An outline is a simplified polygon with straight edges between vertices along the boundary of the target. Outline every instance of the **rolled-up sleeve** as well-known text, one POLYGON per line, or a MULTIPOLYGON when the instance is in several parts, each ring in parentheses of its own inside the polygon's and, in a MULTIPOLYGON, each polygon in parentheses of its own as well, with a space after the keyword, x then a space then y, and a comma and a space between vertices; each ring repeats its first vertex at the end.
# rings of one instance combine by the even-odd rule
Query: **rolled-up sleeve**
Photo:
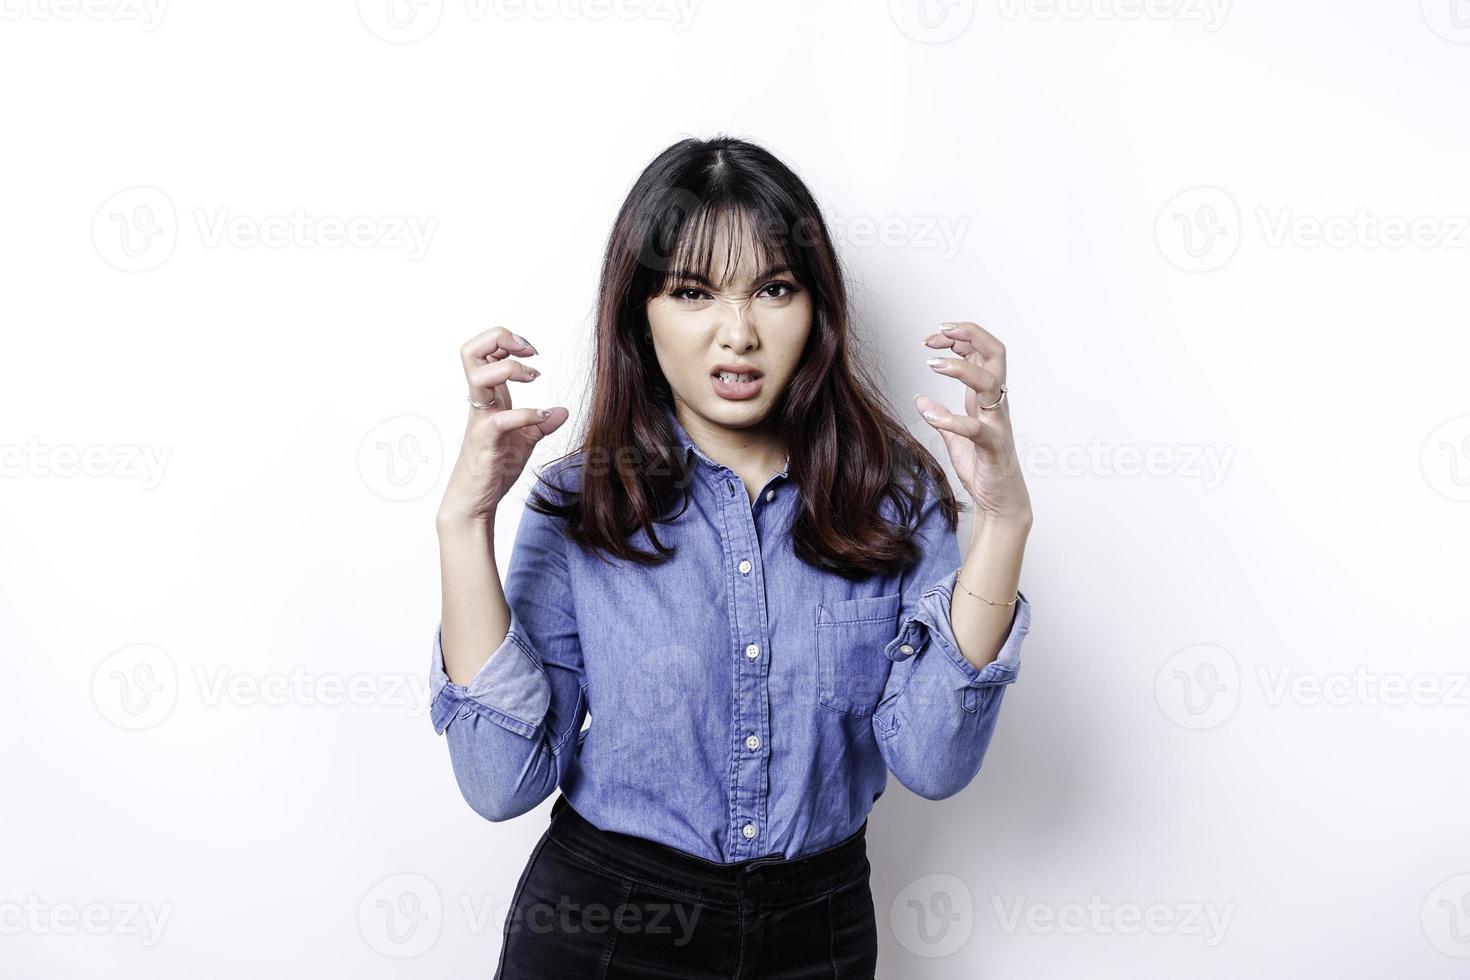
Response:
POLYGON ((475 711, 504 728, 525 738, 534 738, 547 711, 551 697, 551 686, 539 659, 523 638, 524 628, 512 611, 512 620, 506 638, 467 686, 449 682, 443 663, 441 631, 436 628, 430 676, 431 716, 436 733, 442 734, 456 717, 475 711))
POLYGON ((921 510, 916 539, 923 556, 902 576, 900 628, 883 652, 894 662, 884 692, 873 718, 874 734, 889 769, 908 789, 928 799, 941 799, 957 793, 971 782, 979 770, 995 728, 1005 688, 1018 677, 1021 647, 1030 628, 1030 603, 1022 593, 1016 601, 1009 632, 994 662, 978 669, 965 658, 953 633, 950 608, 961 558, 955 533, 948 528, 932 486, 921 510))
POLYGON ((505 820, 533 809, 556 789, 574 763, 579 731, 586 716, 585 685, 580 643, 568 577, 562 521, 526 508, 521 516, 503 586, 512 618, 505 638, 466 686, 450 681, 444 669, 440 630, 435 631, 429 677, 430 715, 435 731, 446 736, 459 788, 469 805, 488 820, 505 820))

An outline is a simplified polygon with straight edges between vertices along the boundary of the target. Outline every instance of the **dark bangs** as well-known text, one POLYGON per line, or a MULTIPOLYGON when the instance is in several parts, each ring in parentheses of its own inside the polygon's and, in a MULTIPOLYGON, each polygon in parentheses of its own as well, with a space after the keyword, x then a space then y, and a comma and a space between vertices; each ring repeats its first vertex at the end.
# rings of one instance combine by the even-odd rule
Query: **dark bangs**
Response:
POLYGON ((640 236, 640 260, 629 289, 628 302, 639 306, 685 282, 696 282, 719 290, 729 284, 715 280, 721 269, 732 274, 746 258, 744 250, 754 248, 753 268, 757 275, 782 267, 806 289, 815 291, 821 282, 818 247, 826 242, 825 231, 811 203, 800 201, 774 182, 751 181, 748 173, 737 192, 729 165, 716 163, 694 177, 704 177, 685 186, 668 188, 655 203, 651 201, 640 236))

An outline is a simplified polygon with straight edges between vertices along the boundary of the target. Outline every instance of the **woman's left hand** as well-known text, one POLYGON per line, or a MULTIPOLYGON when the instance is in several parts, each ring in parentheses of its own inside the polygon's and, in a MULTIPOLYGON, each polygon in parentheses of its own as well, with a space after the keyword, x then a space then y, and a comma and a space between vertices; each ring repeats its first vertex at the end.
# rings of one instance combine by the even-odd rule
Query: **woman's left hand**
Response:
POLYGON ((941 402, 916 394, 915 403, 930 425, 939 431, 949 452, 954 470, 978 509, 977 520, 1029 528, 1032 518, 1029 495, 1022 475, 1009 414, 1009 399, 1002 401, 1002 387, 1006 382, 1006 352, 1003 344, 989 332, 972 322, 943 323, 941 331, 925 338, 925 346, 934 349, 951 348, 956 356, 931 358, 930 365, 936 373, 960 380, 966 386, 964 414, 953 414, 941 402))

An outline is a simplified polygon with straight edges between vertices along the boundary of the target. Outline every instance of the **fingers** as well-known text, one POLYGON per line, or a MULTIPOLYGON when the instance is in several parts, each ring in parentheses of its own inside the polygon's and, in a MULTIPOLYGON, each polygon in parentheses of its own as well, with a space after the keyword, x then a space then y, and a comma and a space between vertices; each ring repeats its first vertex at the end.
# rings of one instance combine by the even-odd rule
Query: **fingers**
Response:
POLYGON ((522 430, 535 441, 555 431, 569 418, 569 410, 559 406, 551 409, 539 409, 527 408, 506 410, 494 413, 490 423, 497 431, 503 434, 517 430, 522 430))
POLYGON ((484 362, 500 360, 513 354, 519 356, 529 356, 539 353, 528 341, 503 327, 497 326, 478 335, 464 344, 460 351, 463 365, 466 373, 484 362))
POLYGON ((510 380, 529 381, 540 375, 538 371, 512 359, 512 355, 527 356, 539 353, 528 341, 505 328, 497 326, 478 335, 463 345, 460 352, 471 399, 482 404, 494 404, 501 410, 512 407, 512 399, 506 382, 510 380))
POLYGON ((932 370, 939 374, 959 379, 976 394, 980 405, 993 405, 1000 399, 1002 379, 991 370, 962 357, 932 357, 928 362, 932 370))
POLYGON ((931 427, 939 430, 947 445, 957 439, 964 439, 990 450, 998 450, 1003 444, 1004 434, 1001 428, 987 417, 992 413, 986 413, 987 418, 977 418, 967 414, 951 412, 945 405, 925 395, 915 395, 915 404, 931 427))
POLYGON ((500 409, 510 408, 512 404, 507 382, 511 380, 529 382, 540 376, 538 370, 514 359, 507 359, 502 361, 482 363, 468 371, 467 378, 470 388, 470 397, 481 403, 495 402, 500 409))
POLYGON ((951 347, 955 354, 962 357, 978 356, 981 362, 1003 383, 1006 377, 1006 350, 1004 344, 990 332, 972 322, 948 322, 941 325, 941 331, 926 338, 925 342, 928 347, 951 347))

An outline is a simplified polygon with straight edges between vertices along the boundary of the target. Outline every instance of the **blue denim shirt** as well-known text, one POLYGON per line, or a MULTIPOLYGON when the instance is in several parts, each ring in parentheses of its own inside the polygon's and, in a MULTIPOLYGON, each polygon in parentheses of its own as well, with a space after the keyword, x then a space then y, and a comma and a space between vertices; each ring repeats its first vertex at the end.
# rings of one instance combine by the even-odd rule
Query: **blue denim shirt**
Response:
MULTIPOLYGON (((932 800, 954 795, 974 779, 991 738, 1005 687, 1015 679, 1031 613, 1024 595, 1016 605, 1010 632, 996 661, 978 670, 964 658, 954 638, 948 612, 961 555, 929 485, 918 531, 922 558, 904 572, 853 582, 798 560, 789 535, 799 495, 783 468, 751 502, 739 476, 695 447, 671 410, 666 409, 687 459, 694 454, 690 506, 655 533, 678 553, 661 566, 646 566, 586 553, 565 536, 559 520, 524 509, 503 586, 512 617, 507 637, 466 687, 447 680, 436 630, 430 677, 432 723, 446 737, 457 781, 468 804, 488 820, 505 820, 533 809, 560 787, 576 810, 599 828, 648 838, 714 862, 727 863, 770 854, 796 858, 835 844, 860 829, 891 772, 910 790, 932 800)), ((556 500, 556 485, 579 489, 580 452, 545 469, 540 489, 556 500)), ((641 530, 633 540, 644 551, 652 546, 641 530)))

